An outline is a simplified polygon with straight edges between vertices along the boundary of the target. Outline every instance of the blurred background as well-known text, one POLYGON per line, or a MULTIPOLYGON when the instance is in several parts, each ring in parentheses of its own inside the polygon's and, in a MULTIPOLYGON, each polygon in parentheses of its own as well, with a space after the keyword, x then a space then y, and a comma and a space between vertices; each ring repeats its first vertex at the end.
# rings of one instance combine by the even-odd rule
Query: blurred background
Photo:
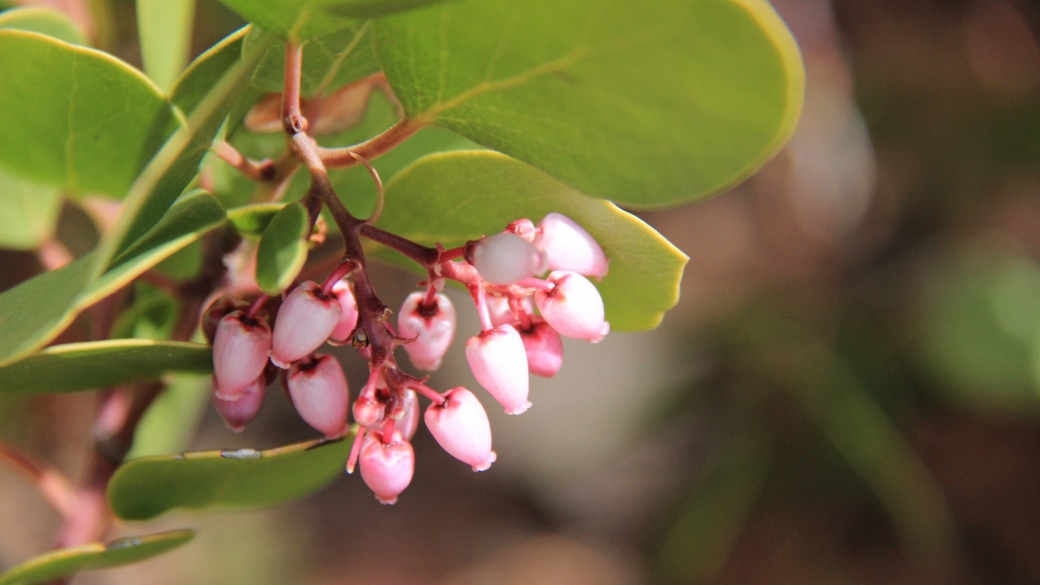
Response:
MULTIPOLYGON (((417 466, 414 482, 393 508, 379 505, 359 477, 344 476, 315 496, 261 512, 169 514, 145 528, 198 527, 197 541, 169 555, 129 568, 81 575, 81 584, 382 584, 879 583, 1023 584, 1040 582, 1040 7, 1028 0, 779 0, 773 3, 802 45, 808 81, 804 114, 793 140, 764 170, 729 193, 677 210, 639 214, 690 256, 679 303, 656 332, 610 335, 602 344, 566 343, 564 368, 554 380, 533 380, 530 413, 508 418, 489 404, 498 463, 477 475, 442 451, 424 429, 416 435, 417 466)), ((79 478, 89 444, 95 397, 83 394, 29 399, 0 395, 0 437, 79 478)), ((0 467, 0 569, 48 549, 60 520, 21 476, 0 467)), ((314 437, 280 392, 271 392, 262 415, 242 436, 228 432, 212 407, 205 411, 190 449, 270 447, 314 437)), ((132 0, 85 2, 54 0, 45 3, 83 12, 104 49, 140 64, 132 0)), ((194 49, 197 54, 242 23, 213 0, 198 0, 194 49)), ((0 287, 8 288, 42 269, 32 253, 0 252, 0 287)), ((61 236, 73 253, 89 249, 95 237, 77 208, 63 210, 61 236)), ((386 266, 374 274, 384 302, 398 307, 417 278, 386 266)), ((457 341, 433 387, 475 386, 457 341)), ((364 365, 354 352, 341 352, 355 388, 364 378, 364 365)), ((478 329, 475 315, 460 295, 460 337, 478 329)), ((142 532, 142 525, 117 525, 116 533, 142 532)))

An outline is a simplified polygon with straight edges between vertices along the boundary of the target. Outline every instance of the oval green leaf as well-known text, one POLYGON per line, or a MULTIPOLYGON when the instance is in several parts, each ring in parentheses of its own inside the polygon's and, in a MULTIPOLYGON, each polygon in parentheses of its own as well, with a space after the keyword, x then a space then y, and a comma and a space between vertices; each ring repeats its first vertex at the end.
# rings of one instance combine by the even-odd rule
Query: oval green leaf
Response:
POLYGON ((270 223, 273 217, 286 206, 282 203, 264 203, 235 208, 228 211, 228 220, 235 229, 241 234, 249 236, 260 236, 270 223))
POLYGON ((135 241, 155 226, 197 175, 201 164, 225 120, 241 98, 264 51, 273 38, 265 33, 255 42, 253 48, 244 52, 242 58, 223 74, 189 116, 187 125, 172 136, 132 184, 123 206, 123 212, 115 225, 103 234, 95 258, 95 275, 99 275, 109 267, 113 259, 133 245, 135 241))
MULTIPOLYGON (((341 30, 312 39, 304 47, 303 63, 301 79, 301 95, 308 97, 317 94, 328 95, 338 88, 379 71, 380 67, 374 51, 371 33, 371 21, 353 22, 341 30)), ((267 52, 252 81, 253 86, 267 92, 279 93, 283 90, 285 43, 275 43, 267 52)))
POLYGON ((71 194, 96 193, 122 198, 139 172, 180 123, 171 105, 159 90, 142 74, 123 62, 103 52, 76 46, 36 33, 14 30, 0 30, 0 107, 0 164, 12 171, 45 183, 59 186, 71 194))
POLYGON ((273 505, 297 498, 322 488, 343 472, 356 431, 352 430, 345 438, 334 441, 312 441, 264 451, 248 449, 189 453, 179 455, 148 457, 129 461, 118 469, 108 486, 108 501, 114 513, 123 520, 143 520, 153 518, 173 508, 197 509, 212 506, 250 508, 273 505))
POLYGON ((0 294, 0 342, 0 366, 6 365, 32 353, 49 342, 68 326, 79 312, 76 306, 77 298, 91 280, 92 260, 89 255, 56 270, 38 275, 0 294))
POLYGON ((265 293, 271 295, 279 294, 291 285, 306 261, 308 253, 307 237, 310 225, 307 211, 297 202, 285 206, 273 216, 263 232, 258 246, 256 264, 256 278, 259 288, 265 293))
POLYGON ((419 124, 435 124, 534 165, 587 194, 646 209, 694 200, 739 182, 771 157, 793 132, 803 99, 804 72, 798 48, 786 27, 765 0, 661 0, 653 2, 615 2, 611 0, 460 0, 377 20, 375 36, 377 52, 389 80, 407 115, 419 124))
MULTIPOLYGON (((385 210, 376 226, 430 246, 438 242, 449 248, 463 244, 468 240, 499 232, 515 219, 528 218, 536 222, 550 212, 560 212, 583 226, 601 245, 610 263, 609 275, 596 284, 604 300, 607 318, 614 331, 650 330, 658 325, 664 313, 677 303, 683 268, 688 258, 651 227, 611 203, 584 195, 530 166, 501 154, 487 151, 468 152, 464 151, 426 156, 401 173, 387 185, 385 210)), ((388 258, 402 258, 384 248, 377 253, 388 258)))
POLYGON ((205 233, 224 223, 224 212, 213 197, 201 191, 178 202, 150 232, 119 258, 116 266, 94 280, 91 276, 96 266, 96 251, 57 270, 42 274, 0 294, 0 338, 0 368, 36 351, 54 339, 83 310, 128 284, 144 272, 200 238, 205 233))
POLYGON ((0 248, 6 248, 26 250, 36 249, 53 235, 58 219, 63 199, 58 189, 52 186, 37 183, 0 170, 0 248))
POLYGON ((83 33, 63 12, 42 6, 26 6, 28 7, 13 8, 0 13, 0 29, 13 29, 40 33, 71 44, 84 46, 88 44, 83 33))
POLYGON ((124 286, 144 272, 196 241, 208 232, 224 224, 227 215, 216 199, 205 191, 197 190, 186 195, 173 205, 157 224, 130 247, 112 261, 108 270, 89 285, 77 302, 78 307, 85 308, 124 286))
POLYGON ((83 571, 111 568, 137 563, 159 555, 186 544, 194 538, 196 533, 191 530, 177 530, 144 536, 123 538, 106 543, 92 543, 76 547, 52 551, 25 562, 0 575, 0 585, 25 585, 47 582, 83 571))
POLYGON ((212 371, 212 347, 202 344, 142 339, 114 339, 102 341, 66 344, 51 347, 0 369, 0 392, 39 393, 59 393, 104 388, 140 380, 155 380, 170 372, 208 373, 212 371))
POLYGON ((241 60, 243 39, 248 31, 249 27, 243 27, 208 49, 191 62, 180 76, 171 92, 170 99, 185 115, 190 115, 227 71, 236 65, 241 60))
POLYGON ((357 20, 422 6, 439 0, 219 0, 224 4, 249 21, 277 34, 284 39, 299 43, 338 31, 349 26, 357 20))

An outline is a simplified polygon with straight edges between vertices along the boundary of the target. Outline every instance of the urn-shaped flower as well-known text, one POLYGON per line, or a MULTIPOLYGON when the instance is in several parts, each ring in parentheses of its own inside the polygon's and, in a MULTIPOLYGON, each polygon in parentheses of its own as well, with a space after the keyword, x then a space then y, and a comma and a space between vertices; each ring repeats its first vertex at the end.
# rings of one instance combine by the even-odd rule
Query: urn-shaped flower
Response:
POLYGON ((527 358, 522 340, 513 326, 506 324, 481 333, 469 339, 466 348, 467 360, 476 379, 505 409, 506 414, 522 414, 532 405, 527 401, 529 390, 529 380, 527 358))
POLYGON ((398 496, 410 483, 414 470, 414 452, 410 443, 403 439, 400 433, 395 432, 389 443, 384 444, 379 433, 366 433, 362 441, 358 462, 363 480, 374 493, 377 500, 384 504, 394 504, 397 500, 398 496))
POLYGON ((270 327, 262 319, 246 317, 242 311, 233 311, 219 320, 214 337, 213 350, 214 371, 217 382, 215 388, 218 396, 227 400, 232 400, 254 382, 262 373, 267 362, 272 336, 270 327))
POLYGON ((436 294, 430 306, 424 306, 425 293, 416 293, 410 294, 404 303, 398 317, 398 335, 403 338, 415 338, 403 346, 414 366, 422 370, 433 371, 438 369, 445 354, 450 346, 454 336, 456 325, 456 316, 454 307, 448 297, 442 294, 436 294))
POLYGON ((535 296, 536 305, 545 321, 563 336, 597 342, 601 341, 609 331, 609 324, 604 321, 604 307, 601 296, 596 288, 589 280, 577 273, 568 271, 553 271, 547 279, 556 285, 551 291, 538 291, 535 296))
POLYGON ((346 420, 349 403, 348 385, 340 365, 336 359, 331 356, 323 354, 315 354, 312 359, 294 363, 289 371, 287 379, 288 390, 294 406, 299 414, 307 423, 330 439, 342 436, 346 431, 346 420))
POLYGON ((326 340, 339 323, 341 309, 338 300, 331 295, 322 295, 320 286, 313 282, 307 281, 291 291, 279 309, 273 333, 271 356, 271 361, 280 368, 288 368, 290 364, 310 354, 326 340))
POLYGON ((496 459, 495 453, 491 450, 492 444, 491 430, 487 415, 479 401, 467 388, 457 387, 444 394, 445 400, 443 404, 431 403, 425 414, 425 422, 431 433, 444 450, 459 460, 472 466, 474 471, 485 471, 496 459))

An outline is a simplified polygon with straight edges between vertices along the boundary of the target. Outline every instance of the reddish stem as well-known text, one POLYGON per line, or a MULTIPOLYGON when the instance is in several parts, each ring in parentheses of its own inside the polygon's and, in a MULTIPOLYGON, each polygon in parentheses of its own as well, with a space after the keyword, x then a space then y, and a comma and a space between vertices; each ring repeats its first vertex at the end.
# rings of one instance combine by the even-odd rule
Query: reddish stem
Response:
POLYGON ((292 135, 297 133, 306 132, 308 124, 302 113, 300 105, 300 88, 301 84, 303 47, 289 41, 286 45, 284 76, 284 87, 282 95, 282 106, 283 128, 287 134, 292 135))
POLYGON ((257 182, 268 181, 274 178, 276 173, 275 164, 270 160, 266 160, 259 162, 253 161, 244 156, 228 143, 224 141, 219 141, 214 146, 214 153, 223 160, 242 174, 252 180, 257 182))
POLYGON ((366 430, 364 427, 359 426, 353 441, 350 454, 346 466, 346 472, 351 475, 355 470, 360 450, 360 446, 364 437, 366 430))
POLYGON ((367 161, 373 160, 394 149, 421 129, 423 125, 412 120, 404 119, 382 133, 367 141, 348 147, 331 149, 318 147, 317 152, 326 168, 345 168, 358 165, 362 163, 355 155, 367 161))
POLYGON ((418 381, 412 383, 407 385, 406 387, 413 390, 426 397, 438 405, 442 405, 446 403, 447 399, 442 395, 433 389, 418 381))
POLYGON ((382 433, 382 442, 385 446, 393 442, 393 434, 396 424, 396 420, 392 416, 388 416, 384 419, 385 421, 382 433))
POLYGON ((436 300, 437 288, 435 284, 437 278, 431 274, 429 278, 429 282, 426 294, 420 306, 421 309, 428 311, 432 311, 437 305, 436 300))
POLYGON ((468 246, 468 242, 467 244, 459 247, 441 251, 437 262, 446 262, 452 260, 458 259, 463 257, 468 246))
POLYGON ((245 313, 245 317, 250 320, 255 319, 258 312, 270 297, 268 295, 261 293, 250 305, 245 313))
POLYGON ((438 262, 441 253, 435 248, 429 248, 400 236, 383 230, 371 225, 363 225, 360 230, 360 235, 366 238, 395 250, 428 269, 438 262))
POLYGON ((350 273, 355 268, 355 264, 351 261, 347 260, 341 262, 337 268, 332 272, 324 282, 321 288, 321 293, 326 296, 330 295, 335 284, 350 273))
POLYGON ((71 516, 75 508, 76 495, 75 490, 66 477, 58 470, 34 461, 27 456, 10 446, 0 443, 0 461, 6 461, 14 467, 22 472, 35 483, 41 494, 55 510, 65 517, 71 516))

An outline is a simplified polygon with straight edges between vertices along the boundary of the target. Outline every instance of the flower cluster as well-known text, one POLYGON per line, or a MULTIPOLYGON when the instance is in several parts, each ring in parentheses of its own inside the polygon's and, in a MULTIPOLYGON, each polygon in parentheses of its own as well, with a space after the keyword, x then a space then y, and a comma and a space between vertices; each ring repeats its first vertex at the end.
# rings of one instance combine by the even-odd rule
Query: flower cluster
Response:
POLYGON ((347 260, 322 284, 301 282, 277 300, 261 295, 250 304, 228 298, 213 303, 204 315, 204 329, 214 343, 213 403, 232 429, 238 431, 258 414, 266 387, 279 373, 295 409, 306 422, 331 440, 348 434, 348 409, 359 427, 347 468, 351 473, 356 465, 379 501, 391 505, 411 481, 415 456, 410 441, 419 424, 419 394, 432 400, 423 418, 431 434, 448 453, 479 471, 488 469, 495 460, 487 414, 475 395, 463 386, 439 393, 397 367, 393 349, 402 345, 416 369, 436 371, 455 336, 456 314, 451 301, 441 292, 447 278, 465 285, 480 315, 482 330, 466 342, 466 357, 476 380, 512 415, 528 410, 529 373, 550 378, 561 368, 563 355, 562 336, 599 342, 608 332, 602 299, 589 277, 600 279, 608 272, 608 262, 600 246, 581 226, 559 213, 549 213, 537 225, 525 218, 513 222, 502 232, 451 250, 432 250, 436 259, 427 263, 426 291, 410 294, 398 314, 396 332, 388 321, 390 313, 370 293, 364 267, 347 260), (348 383, 337 360, 317 351, 325 342, 335 345, 350 343, 369 361, 370 376, 351 407, 348 383))

